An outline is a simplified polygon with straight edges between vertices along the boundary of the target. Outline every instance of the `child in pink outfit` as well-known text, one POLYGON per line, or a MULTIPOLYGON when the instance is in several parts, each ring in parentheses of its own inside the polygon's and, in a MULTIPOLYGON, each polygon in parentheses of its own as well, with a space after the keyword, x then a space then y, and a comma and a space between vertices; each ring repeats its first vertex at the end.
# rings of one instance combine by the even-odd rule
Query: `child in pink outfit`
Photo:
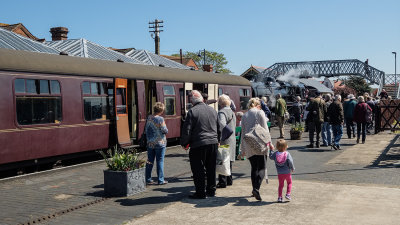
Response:
POLYGON ((291 173, 295 170, 293 162, 293 158, 291 157, 290 153, 286 151, 288 146, 287 145, 286 141, 282 139, 281 139, 277 141, 276 148, 279 150, 274 152, 272 150, 270 153, 270 159, 275 161, 275 163, 277 170, 279 183, 278 192, 278 202, 282 202, 282 191, 284 186, 284 182, 286 179, 287 185, 287 191, 285 197, 286 199, 291 200, 291 195, 292 180, 291 173))

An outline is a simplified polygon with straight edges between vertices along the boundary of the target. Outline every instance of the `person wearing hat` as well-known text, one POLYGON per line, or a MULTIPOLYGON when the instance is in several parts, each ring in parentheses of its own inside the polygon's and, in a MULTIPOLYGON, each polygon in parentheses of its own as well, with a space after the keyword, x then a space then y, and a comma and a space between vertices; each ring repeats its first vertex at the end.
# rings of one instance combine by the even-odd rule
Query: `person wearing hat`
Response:
POLYGON ((309 138, 310 144, 305 147, 312 148, 314 148, 314 132, 316 132, 316 138, 315 147, 318 148, 320 147, 320 141, 319 143, 322 125, 324 121, 325 114, 327 111, 325 102, 322 98, 321 94, 317 91, 315 94, 316 96, 310 103, 307 109, 309 112, 308 116, 307 116, 309 123, 308 127, 309 131, 309 138))
POLYGON ((353 120, 354 110, 355 107, 357 103, 353 94, 350 94, 346 97, 350 100, 344 102, 343 105, 344 114, 348 138, 350 139, 355 137, 355 125, 353 120))

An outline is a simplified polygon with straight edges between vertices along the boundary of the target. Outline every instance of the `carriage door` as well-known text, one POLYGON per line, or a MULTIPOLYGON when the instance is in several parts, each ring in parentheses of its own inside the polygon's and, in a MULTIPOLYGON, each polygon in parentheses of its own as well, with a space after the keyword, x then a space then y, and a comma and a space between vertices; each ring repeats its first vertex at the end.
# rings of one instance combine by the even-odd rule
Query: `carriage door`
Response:
POLYGON ((146 107, 146 94, 145 81, 143 80, 136 80, 136 88, 137 94, 136 92, 137 102, 137 108, 138 114, 137 119, 138 123, 137 136, 137 141, 141 137, 144 130, 145 125, 147 116, 146 107))
POLYGON ((115 81, 115 102, 116 122, 117 134, 118 144, 122 146, 126 146, 131 145, 129 131, 129 125, 127 107, 127 103, 126 99, 127 95, 127 79, 122 79, 116 78, 115 81))
POLYGON ((181 117, 181 98, 180 94, 183 87, 183 83, 162 82, 156 81, 157 95, 157 101, 164 103, 165 109, 163 116, 165 120, 168 130, 167 138, 176 138, 180 137, 181 117))
MULTIPOLYGON (((208 84, 208 100, 209 100, 213 99, 218 100, 218 84, 208 84)), ((214 109, 218 111, 218 104, 216 103, 211 104, 209 105, 214 108, 214 109)))

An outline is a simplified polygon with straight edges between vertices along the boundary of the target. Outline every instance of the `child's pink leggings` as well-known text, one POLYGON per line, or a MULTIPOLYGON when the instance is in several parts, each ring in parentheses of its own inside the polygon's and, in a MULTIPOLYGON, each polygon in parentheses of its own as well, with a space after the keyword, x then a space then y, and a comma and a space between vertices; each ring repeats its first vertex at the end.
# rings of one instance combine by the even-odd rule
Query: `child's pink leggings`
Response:
POLYGON ((278 190, 278 197, 282 197, 282 191, 284 186, 284 182, 286 179, 287 183, 287 192, 285 193, 289 194, 291 193, 292 181, 292 179, 291 174, 278 174, 279 185, 278 190))

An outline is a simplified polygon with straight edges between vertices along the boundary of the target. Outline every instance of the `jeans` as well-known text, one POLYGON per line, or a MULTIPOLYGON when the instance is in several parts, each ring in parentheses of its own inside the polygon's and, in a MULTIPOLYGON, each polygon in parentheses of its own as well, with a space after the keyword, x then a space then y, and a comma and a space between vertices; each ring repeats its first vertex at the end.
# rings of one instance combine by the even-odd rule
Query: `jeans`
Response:
POLYGON ((323 124, 322 131, 322 140, 324 145, 331 145, 332 139, 332 137, 331 132, 332 134, 331 126, 328 122, 324 122, 323 124))
POLYGON ((333 140, 335 145, 339 147, 340 145, 340 143, 339 143, 343 134, 343 129, 342 125, 332 125, 333 140))
POLYGON ((352 119, 346 119, 346 125, 347 133, 349 140, 351 137, 351 135, 352 133, 354 138, 355 136, 355 125, 352 119))
POLYGON ((366 136, 366 125, 367 123, 365 122, 363 123, 357 123, 357 138, 359 141, 360 137, 361 132, 362 134, 362 142, 365 142, 366 136))
POLYGON ((147 148, 148 162, 147 164, 146 162, 146 182, 152 182, 152 179, 151 174, 155 159, 156 159, 157 163, 157 168, 158 184, 160 184, 164 183, 164 159, 166 147, 165 146, 163 147, 147 148))

